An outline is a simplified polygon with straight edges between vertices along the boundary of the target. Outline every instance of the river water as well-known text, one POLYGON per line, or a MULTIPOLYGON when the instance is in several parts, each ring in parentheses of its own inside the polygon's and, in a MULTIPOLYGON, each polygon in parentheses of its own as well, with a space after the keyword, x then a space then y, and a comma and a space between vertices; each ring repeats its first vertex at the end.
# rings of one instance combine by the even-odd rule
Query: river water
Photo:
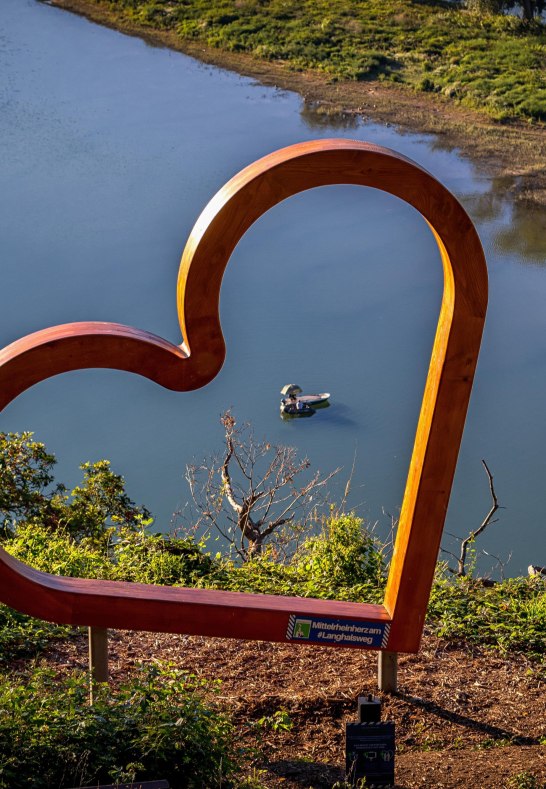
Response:
MULTIPOLYGON (((212 195, 239 169, 277 148, 306 139, 340 136, 371 141, 398 150, 428 169, 459 197, 476 223, 487 256, 490 274, 490 311, 446 526, 449 533, 464 536, 478 526, 491 504, 482 457, 494 473, 496 492, 504 508, 478 545, 507 563, 506 574, 524 573, 529 563, 546 564, 545 526, 546 256, 546 212, 511 205, 509 182, 488 177, 434 136, 399 134, 394 128, 344 117, 328 117, 307 106, 300 97, 122 35, 34 0, 2 0, 0 7, 0 249, 2 288, 0 347, 39 328, 70 321, 99 320, 127 323, 180 342, 174 292, 180 255, 195 220, 212 195)), ((32 430, 58 457, 58 478, 72 486, 80 480, 79 462, 107 457, 126 479, 130 496, 152 509, 158 529, 169 529, 187 499, 184 465, 221 450, 220 413, 230 406, 239 421, 251 420, 257 437, 295 446, 325 473, 342 465, 331 494, 340 498, 355 458, 349 503, 384 536, 400 505, 441 295, 442 279, 438 251, 430 232, 418 213, 389 195, 358 187, 327 187, 295 197, 263 216, 240 242, 227 269, 221 296, 222 323, 227 343, 226 365, 209 387, 193 393, 171 393, 139 377, 115 371, 82 371, 45 381, 19 397, 0 417, 2 431, 32 430), (278 407, 280 387, 294 381, 309 391, 332 391, 332 406, 307 420, 280 421, 278 407)), ((487 555, 480 560, 483 570, 493 568, 497 560, 487 555)), ((456 541, 446 535, 445 546, 457 551, 456 541)))

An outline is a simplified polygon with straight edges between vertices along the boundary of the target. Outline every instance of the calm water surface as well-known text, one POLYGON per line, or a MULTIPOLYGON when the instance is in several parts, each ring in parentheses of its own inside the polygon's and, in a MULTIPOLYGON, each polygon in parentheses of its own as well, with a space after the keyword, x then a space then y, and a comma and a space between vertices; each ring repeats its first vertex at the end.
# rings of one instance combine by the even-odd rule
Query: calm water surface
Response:
MULTIPOLYGON (((119 34, 33 0, 2 0, 0 7, 0 239, 2 299, 0 346, 43 327, 82 319, 129 323, 179 343, 175 285, 181 251, 198 214, 219 187, 242 167, 274 149, 306 139, 338 136, 367 140, 398 150, 431 171, 460 198, 478 226, 490 268, 491 298, 485 337, 446 528, 463 537, 480 523, 491 503, 481 460, 488 460, 503 510, 479 544, 509 563, 508 574, 522 573, 530 562, 546 564, 545 526, 546 256, 546 213, 511 206, 508 183, 480 175, 471 164, 430 136, 401 135, 389 127, 318 115, 296 95, 264 87, 238 75, 205 66, 185 56, 119 34)), ((231 406, 239 419, 252 421, 257 436, 296 446, 324 471, 345 467, 332 492, 340 496, 356 452, 351 504, 386 534, 389 517, 399 510, 441 295, 442 281, 438 251, 428 228, 415 211, 391 196, 358 187, 328 187, 295 197, 271 211, 248 232, 235 251, 224 280, 220 311, 229 354, 222 372, 206 389, 186 394, 172 393, 136 376, 113 371, 82 371, 46 381, 24 394, 0 416, 0 430, 31 430, 59 457, 58 477, 70 485, 79 482, 79 462, 107 457, 126 478, 130 495, 153 510, 158 528, 169 529, 173 515, 186 501, 184 465, 221 448, 220 412, 231 406), (278 417, 279 388, 293 380, 309 391, 333 391, 332 407, 309 419, 284 423, 278 417)), ((484 569, 496 562, 486 557, 484 569)))

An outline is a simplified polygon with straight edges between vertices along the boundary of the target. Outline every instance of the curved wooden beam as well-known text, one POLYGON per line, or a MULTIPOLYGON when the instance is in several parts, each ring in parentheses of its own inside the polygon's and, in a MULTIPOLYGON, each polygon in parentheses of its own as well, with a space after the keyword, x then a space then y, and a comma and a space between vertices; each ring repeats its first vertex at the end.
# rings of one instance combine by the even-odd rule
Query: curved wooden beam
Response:
POLYGON ((262 214, 281 201, 301 191, 330 184, 354 184, 380 189, 400 198, 418 210, 430 225, 438 244, 444 268, 444 294, 416 436, 384 606, 361 606, 345 614, 347 603, 253 596, 194 590, 168 590, 140 585, 50 577, 19 564, 0 549, 0 599, 20 610, 64 622, 269 639, 268 617, 280 617, 277 635, 285 633, 290 614, 392 624, 389 641, 370 647, 415 652, 419 644, 481 340, 487 301, 487 275, 484 255, 474 226, 457 200, 435 178, 402 155, 368 143, 345 140, 322 140, 290 146, 261 159, 240 172, 219 191, 199 217, 183 253, 178 281, 177 302, 183 340, 179 347, 139 329, 108 323, 72 323, 38 332, 13 343, 0 353, 0 408, 4 406, 25 389, 50 375, 90 367, 107 367, 139 373, 168 388, 183 391, 199 388, 213 379, 223 364, 225 349, 219 315, 220 284, 230 256, 243 234, 262 214), (210 617, 204 626, 203 611, 210 617))

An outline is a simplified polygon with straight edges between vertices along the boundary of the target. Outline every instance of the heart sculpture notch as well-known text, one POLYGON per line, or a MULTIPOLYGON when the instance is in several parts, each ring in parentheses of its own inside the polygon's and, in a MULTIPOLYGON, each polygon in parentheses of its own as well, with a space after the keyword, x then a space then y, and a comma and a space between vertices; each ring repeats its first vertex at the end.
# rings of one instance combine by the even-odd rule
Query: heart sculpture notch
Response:
POLYGON ((380 189, 402 199, 422 214, 436 238, 444 269, 444 292, 384 600, 382 605, 169 587, 54 576, 31 569, 0 548, 0 601, 24 613, 60 623, 102 627, 306 643, 408 652, 418 651, 478 355, 487 306, 487 272, 484 254, 475 228, 461 205, 442 184, 412 161, 392 151, 366 142, 337 139, 301 143, 274 152, 240 171, 214 196, 197 220, 184 250, 178 278, 177 303, 183 341, 178 346, 147 332, 115 323, 85 322, 60 325, 24 337, 0 351, 0 410, 30 386, 54 375, 83 368, 112 368, 139 374, 176 392, 198 389, 215 378, 225 359, 225 346, 219 318, 219 301, 222 276, 235 246, 250 226, 265 212, 284 199, 310 188, 336 184, 353 184, 380 189))

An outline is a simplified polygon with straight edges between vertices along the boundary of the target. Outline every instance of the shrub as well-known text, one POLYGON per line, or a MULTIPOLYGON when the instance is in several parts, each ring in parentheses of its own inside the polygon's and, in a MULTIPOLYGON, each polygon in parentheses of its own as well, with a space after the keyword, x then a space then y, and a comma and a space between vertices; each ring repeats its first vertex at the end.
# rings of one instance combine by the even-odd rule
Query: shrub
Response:
POLYGON ((75 539, 63 529, 51 532, 47 527, 22 523, 13 535, 3 545, 10 554, 36 569, 58 575, 128 581, 164 585, 197 585, 200 579, 212 573, 216 563, 204 550, 204 544, 195 542, 192 537, 180 538, 151 533, 144 524, 140 529, 124 528, 110 534, 110 541, 102 543, 90 538, 75 539))
POLYGON ((236 748, 232 723, 215 705, 212 697, 215 685, 186 674, 172 667, 155 665, 142 669, 118 690, 110 694, 105 686, 96 692, 93 706, 88 705, 88 679, 83 673, 60 682, 50 670, 35 668, 25 682, 11 675, 0 677, 0 788, 5 789, 36 789, 164 778, 180 789, 237 786, 243 755, 236 748))
POLYGON ((384 585, 385 562, 381 548, 377 540, 364 527, 362 520, 353 515, 341 515, 330 519, 318 536, 310 537, 304 542, 294 557, 294 564, 300 576, 306 579, 311 595, 334 599, 345 591, 358 590, 357 595, 365 589, 375 593, 381 592, 384 585))
MULTIPOLYGON (((16 558, 37 569, 57 575, 129 581, 167 585, 182 585, 186 586, 207 585, 207 578, 218 572, 218 563, 204 552, 204 546, 189 538, 181 539, 147 532, 145 524, 138 530, 123 528, 107 542, 86 537, 78 541, 64 530, 51 530, 45 526, 34 524, 21 524, 2 544, 16 558)), ((68 636, 78 630, 41 621, 0 605, 0 662, 8 661, 16 657, 36 655, 53 639, 68 636)))
POLYGON ((77 541, 64 530, 52 531, 45 526, 37 524, 20 524, 12 537, 6 540, 3 547, 16 558, 41 571, 63 576, 97 578, 111 578, 113 574, 112 564, 106 549, 87 538, 77 541))
POLYGON ((72 632, 72 628, 47 622, 24 615, 4 605, 0 605, 0 664, 10 664, 14 659, 32 657, 44 649, 52 639, 65 638, 72 632))
POLYGON ((296 596, 373 602, 382 599, 385 566, 382 550, 373 536, 364 528, 361 520, 353 515, 344 515, 329 519, 319 535, 305 539, 293 557, 283 563, 279 562, 273 551, 269 550, 239 566, 226 561, 215 577, 207 579, 210 586, 231 590, 296 596))
POLYGON ((205 543, 197 542, 191 537, 178 538, 167 535, 151 533, 144 527, 137 531, 129 529, 121 530, 112 548, 113 573, 117 580, 133 581, 152 584, 194 586, 205 583, 207 578, 214 573, 217 564, 209 554, 205 553, 205 543))
POLYGON ((546 579, 539 577, 512 578, 487 587, 469 577, 448 577, 440 571, 433 586, 428 609, 428 620, 437 635, 450 640, 458 640, 497 647, 504 651, 521 652, 543 661, 546 654, 546 579))

